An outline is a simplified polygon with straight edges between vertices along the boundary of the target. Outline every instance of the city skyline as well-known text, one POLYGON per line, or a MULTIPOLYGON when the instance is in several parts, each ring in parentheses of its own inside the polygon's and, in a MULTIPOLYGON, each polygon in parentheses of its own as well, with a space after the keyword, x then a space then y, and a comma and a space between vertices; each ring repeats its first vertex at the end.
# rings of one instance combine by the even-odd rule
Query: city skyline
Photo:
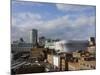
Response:
POLYGON ((31 31, 33 29, 37 29, 38 31, 38 35, 40 36, 44 36, 48 38, 58 38, 66 40, 78 39, 85 40, 87 39, 87 41, 89 37, 95 37, 95 16, 96 10, 95 6, 80 5, 62 4, 47 3, 31 2, 25 2, 21 1, 17 2, 18 1, 12 1, 12 17, 11 34, 11 40, 17 40, 21 37, 22 37, 26 40, 25 41, 29 42, 29 31, 31 31))

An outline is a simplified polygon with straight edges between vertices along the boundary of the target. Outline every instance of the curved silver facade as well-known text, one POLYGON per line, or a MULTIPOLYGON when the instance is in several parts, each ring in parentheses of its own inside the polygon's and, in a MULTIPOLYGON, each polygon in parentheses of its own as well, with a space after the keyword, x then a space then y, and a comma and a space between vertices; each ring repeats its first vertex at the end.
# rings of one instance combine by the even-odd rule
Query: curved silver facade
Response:
POLYGON ((88 48, 89 42, 86 40, 82 41, 76 40, 72 40, 68 41, 62 41, 56 42, 55 46, 55 50, 58 50, 66 52, 72 52, 78 50, 86 50, 87 46, 88 48))

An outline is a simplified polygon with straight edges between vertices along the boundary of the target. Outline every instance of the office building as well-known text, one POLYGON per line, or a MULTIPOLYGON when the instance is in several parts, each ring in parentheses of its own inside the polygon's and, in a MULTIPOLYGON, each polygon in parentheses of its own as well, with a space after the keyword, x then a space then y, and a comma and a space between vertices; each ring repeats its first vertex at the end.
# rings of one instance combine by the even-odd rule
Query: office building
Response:
POLYGON ((37 46, 37 44, 38 32, 36 29, 32 29, 32 31, 30 33, 30 43, 34 44, 33 45, 33 46, 37 46))

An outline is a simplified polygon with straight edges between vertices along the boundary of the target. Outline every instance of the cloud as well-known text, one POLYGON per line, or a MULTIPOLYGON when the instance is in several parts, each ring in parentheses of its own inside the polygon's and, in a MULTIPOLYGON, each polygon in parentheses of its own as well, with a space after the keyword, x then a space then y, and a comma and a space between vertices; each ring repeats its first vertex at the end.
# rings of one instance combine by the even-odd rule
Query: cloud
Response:
POLYGON ((75 21, 74 19, 74 24, 73 22, 72 26, 77 27, 87 25, 88 26, 92 25, 93 27, 95 24, 95 16, 89 16, 91 17, 83 16, 79 16, 75 21))
POLYGON ((95 9, 95 7, 94 6, 86 5, 78 5, 66 4, 56 4, 57 9, 63 11, 70 12, 74 12, 72 11, 77 12, 82 12, 88 10, 95 9))
POLYGON ((69 17, 71 16, 67 15, 66 15, 55 18, 48 20, 44 21, 46 20, 43 20, 42 16, 44 16, 44 15, 36 13, 24 12, 20 12, 22 13, 17 13, 13 15, 12 16, 12 26, 11 30, 12 28, 11 32, 12 36, 11 34, 12 40, 20 39, 18 38, 23 37, 28 43, 29 41, 29 37, 30 39, 29 32, 30 31, 32 30, 30 29, 36 28, 34 29, 38 29, 39 35, 39 36, 43 36, 42 35, 47 37, 50 38, 54 38, 69 39, 86 39, 90 36, 94 36, 95 34, 95 16, 89 16, 91 17, 85 16, 79 16, 74 19, 74 20, 69 17))
POLYGON ((20 6, 18 5, 25 6, 37 6, 35 5, 39 6, 43 6, 44 5, 38 2, 26 1, 12 0, 14 1, 10 1, 12 2, 12 6, 20 6))

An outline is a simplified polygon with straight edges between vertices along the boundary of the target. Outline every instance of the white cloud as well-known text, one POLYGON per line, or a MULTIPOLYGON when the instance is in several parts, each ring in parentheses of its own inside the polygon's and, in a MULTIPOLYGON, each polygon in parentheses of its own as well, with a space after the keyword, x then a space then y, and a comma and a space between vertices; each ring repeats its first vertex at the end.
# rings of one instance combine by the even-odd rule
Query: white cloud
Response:
MULTIPOLYGON (((85 38, 85 34, 89 34, 87 33, 86 32, 86 31, 90 32, 89 35, 91 33, 92 34, 91 29, 91 27, 90 30, 86 30, 89 28, 85 28, 89 26, 90 27, 92 26, 95 27, 95 16, 89 16, 91 17, 85 16, 80 16, 78 17, 74 20, 70 19, 70 16, 67 15, 60 17, 50 20, 46 20, 46 21, 41 18, 43 17, 39 14, 36 14, 27 12, 25 13, 18 13, 13 16, 12 17, 12 40, 19 39, 17 38, 24 37, 25 40, 29 40, 29 35, 28 37, 29 33, 28 33, 31 29, 35 28, 39 30, 39 34, 42 35, 48 36, 51 37, 65 37, 65 38, 69 37, 70 39, 75 37, 72 37, 76 35, 74 34, 77 34, 77 37, 81 34, 81 37, 83 33, 85 33, 84 36, 85 38), (81 32, 81 28, 84 27, 85 32, 82 32, 81 32), (71 29, 70 31, 68 30, 71 29), (76 30, 78 29, 79 31, 76 30)), ((96 30, 92 30, 94 33, 95 31, 96 30)))
POLYGON ((79 16, 72 24, 72 26, 77 27, 87 25, 95 25, 95 16, 89 16, 91 17, 83 16, 79 16))
POLYGON ((69 21, 68 20, 68 16, 61 16, 63 17, 59 17, 55 19, 53 19, 49 21, 45 22, 45 26, 43 26, 47 29, 54 29, 58 27, 62 28, 63 27, 68 26, 69 21), (63 25, 63 26, 62 27, 62 25, 63 25))
POLYGON ((85 6, 81 5, 77 5, 65 4, 56 4, 56 8, 57 6, 58 10, 65 11, 71 11, 78 12, 82 12, 88 9, 94 9, 93 6, 83 5, 85 6))

